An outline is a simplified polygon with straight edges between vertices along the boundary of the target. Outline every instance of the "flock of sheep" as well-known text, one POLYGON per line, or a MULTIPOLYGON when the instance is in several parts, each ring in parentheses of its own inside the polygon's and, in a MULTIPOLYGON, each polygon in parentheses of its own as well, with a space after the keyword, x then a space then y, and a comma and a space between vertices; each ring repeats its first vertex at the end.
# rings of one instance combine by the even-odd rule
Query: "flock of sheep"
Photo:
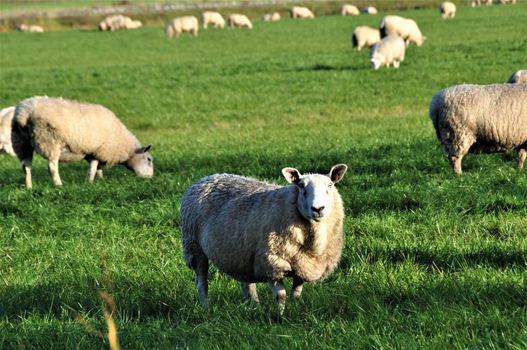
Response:
MULTIPOLYGON (((325 174, 302 174, 296 168, 283 168, 282 173, 289 185, 280 186, 233 174, 217 174, 205 177, 192 184, 184 193, 181 206, 181 221, 184 259, 187 266, 195 271, 199 300, 207 306, 209 259, 221 271, 238 280, 246 297, 258 303, 256 282, 269 282, 281 313, 285 308, 286 293, 282 279, 292 277, 293 297, 300 298, 304 281, 319 281, 333 272, 342 255, 344 210, 342 200, 335 186, 348 170, 346 164, 336 164, 325 174)), ((153 177, 154 169, 150 146, 143 146, 109 109, 99 105, 43 96, 25 99, 15 106, 0 110, 0 151, 17 156, 22 163, 27 189, 32 187, 31 166, 34 151, 48 160, 49 172, 55 185, 61 185, 58 162, 85 160, 89 163, 88 178, 90 182, 103 175, 104 167, 121 164, 142 177, 153 177)), ((461 174, 461 159, 468 153, 518 151, 518 166, 522 168, 527 156, 527 70, 520 70, 512 75, 505 84, 453 86, 440 91, 432 97, 429 113, 438 138, 446 150, 454 173, 461 174)), ((365 46, 372 46, 371 59, 374 68, 392 63, 396 68, 404 58, 406 46, 411 42, 421 47, 424 39, 415 21, 397 16, 384 16, 379 29, 358 26, 353 33, 353 43, 359 50, 365 46)), ((189 16, 173 19, 165 29, 169 36, 183 32, 197 33, 197 18, 189 16)), ((141 25, 128 18, 115 16, 99 25, 102 30, 118 30, 127 25, 136 26, 141 25)), ((204 12, 203 25, 225 26, 224 18, 215 12, 204 12)), ((228 25, 253 27, 244 15, 232 15, 227 18, 228 25)), ((456 9, 443 2, 441 9, 443 18, 453 17, 456 9)), ((342 8, 342 15, 358 15, 357 7, 346 5, 342 8)), ((307 11, 295 11, 295 17, 311 18, 307 11)))

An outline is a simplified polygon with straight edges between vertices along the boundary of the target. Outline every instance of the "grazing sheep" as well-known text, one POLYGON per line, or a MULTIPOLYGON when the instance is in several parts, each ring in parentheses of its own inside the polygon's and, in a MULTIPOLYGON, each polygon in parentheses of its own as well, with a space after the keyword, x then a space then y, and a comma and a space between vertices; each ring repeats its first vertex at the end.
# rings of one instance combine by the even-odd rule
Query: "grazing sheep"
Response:
POLYGON ((357 48, 359 52, 362 47, 366 46, 370 47, 372 46, 381 40, 380 33, 378 29, 366 26, 359 26, 354 29, 352 36, 352 46, 357 48))
POLYGON ((407 47, 409 42, 413 42, 419 47, 421 46, 426 38, 422 34, 415 21, 414 20, 398 16, 385 16, 381 22, 380 27, 381 39, 389 35, 395 35, 399 36, 404 39, 407 47))
POLYGON ((527 83, 527 70, 518 70, 518 71, 511 75, 507 82, 508 83, 517 83, 515 84, 527 83))
POLYGON ((44 28, 38 25, 30 25, 22 24, 18 26, 18 30, 22 32, 37 32, 39 33, 44 32, 44 28))
POLYGON ((450 87, 440 91, 434 95, 430 103, 429 114, 435 128, 438 139, 446 149, 451 166, 455 174, 462 174, 461 162, 463 157, 468 153, 484 153, 505 152, 516 150, 519 156, 518 163, 519 169, 523 168, 527 153, 527 84, 519 84, 468 85, 467 84, 450 87))
POLYGON ((225 21, 221 14, 219 12, 211 11, 206 11, 202 13, 203 28, 207 30, 208 24, 212 25, 216 28, 222 28, 222 30, 225 26, 225 21))
POLYGON ((292 18, 307 19, 311 19, 315 18, 315 16, 313 12, 306 7, 296 6, 295 6, 290 10, 291 16, 292 18))
POLYGON ((141 177, 153 177, 153 160, 149 152, 150 146, 142 147, 137 139, 119 120, 113 112, 103 106, 68 100, 60 98, 40 97, 32 97, 17 104, 13 121, 12 136, 13 148, 17 156, 23 163, 26 188, 32 188, 31 167, 34 150, 48 161, 49 169, 54 184, 58 186, 62 185, 58 169, 58 162, 69 162, 84 159, 89 162, 88 180, 93 182, 96 174, 101 177, 103 167, 109 167, 120 163, 141 177))
POLYGON ((354 16, 358 16, 360 13, 359 9, 355 6, 350 4, 344 4, 341 9, 341 15, 343 16, 350 15, 354 16))
POLYGON ((251 29, 253 28, 252 22, 249 20, 247 16, 240 14, 232 14, 228 17, 227 21, 230 28, 237 27, 243 28, 244 27, 251 29))
POLYGON ((272 12, 274 13, 269 13, 264 15, 263 18, 263 20, 267 22, 274 21, 278 21, 282 18, 281 17, 280 13, 276 12, 272 12))
POLYGON ((378 14, 378 10, 374 7, 373 6, 369 6, 364 8, 363 7, 362 12, 365 14, 374 15, 378 14))
POLYGON ((172 38, 175 32, 177 38, 183 32, 187 32, 191 33, 197 37, 199 28, 198 19, 194 16, 184 16, 175 18, 169 22, 165 30, 165 33, 168 38, 172 38))
POLYGON ((480 5, 484 4, 488 6, 492 5, 493 0, 473 0, 471 4, 472 7, 478 6, 482 6, 480 5))
POLYGON ((443 19, 450 18, 454 18, 456 13, 456 6, 453 2, 445 1, 440 4, 440 12, 443 19))
POLYGON ((15 156, 14 151, 12 147, 11 138, 12 120, 14 115, 15 107, 11 106, 0 110, 0 154, 5 153, 15 156))
POLYGON ((393 35, 389 35, 371 47, 370 56, 370 61, 372 65, 372 68, 376 70, 385 64, 388 68, 392 63, 395 68, 399 68, 400 62, 404 61, 405 55, 405 51, 406 47, 404 42, 399 36, 393 35))
POLYGON ((112 15, 107 17, 99 23, 98 27, 100 31, 113 31, 134 29, 138 28, 142 26, 142 22, 138 20, 133 20, 129 17, 121 15, 112 15))
POLYGON ((516 0, 497 0, 497 3, 500 4, 516 4, 516 0))
POLYGON ((343 225, 344 211, 341 197, 334 185, 341 180, 347 169, 347 165, 341 164, 332 167, 328 175, 312 174, 302 175, 295 168, 283 168, 282 173, 291 186, 282 186, 261 182, 255 179, 228 174, 216 174, 201 179, 189 187, 183 195, 181 206, 181 222, 184 259, 188 267, 196 271, 196 284, 201 303, 207 308, 208 286, 207 278, 209 259, 223 272, 240 281, 245 296, 257 302, 256 282, 269 282, 281 314, 284 310, 286 295, 283 283, 285 277, 293 277, 293 296, 300 298, 304 281, 318 281, 324 279, 336 268, 341 256, 343 244, 343 225))

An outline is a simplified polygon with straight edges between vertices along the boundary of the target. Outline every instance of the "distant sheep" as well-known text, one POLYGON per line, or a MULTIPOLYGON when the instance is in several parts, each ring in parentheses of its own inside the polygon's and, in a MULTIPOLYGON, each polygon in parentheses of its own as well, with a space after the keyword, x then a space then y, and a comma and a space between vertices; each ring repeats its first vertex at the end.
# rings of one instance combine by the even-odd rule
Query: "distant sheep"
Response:
POLYGON ((149 152, 150 146, 142 147, 137 139, 119 120, 111 110, 99 105, 78 102, 60 98, 40 97, 32 97, 17 104, 13 121, 12 138, 14 151, 23 164, 26 188, 32 188, 31 168, 34 150, 48 161, 49 170, 54 184, 58 186, 62 185, 58 169, 58 162, 69 162, 84 159, 89 162, 88 181, 94 181, 96 174, 101 177, 103 168, 121 164, 132 170, 140 177, 153 177, 153 160, 149 152))
POLYGON ((102 31, 113 31, 134 29, 138 28, 142 26, 142 22, 137 20, 133 20, 129 17, 121 15, 112 15, 107 17, 99 23, 98 28, 102 31))
POLYGON ((370 47, 372 46, 381 40, 380 33, 378 29, 366 26, 359 26, 354 29, 352 36, 352 46, 360 51, 362 47, 366 46, 370 47))
POLYGON ((297 6, 293 6, 290 11, 291 15, 292 18, 307 19, 311 19, 315 18, 315 16, 313 12, 306 7, 297 6))
POLYGON ((12 147, 11 137, 12 121, 14 115, 15 107, 11 106, 0 110, 0 154, 5 153, 15 156, 14 151, 12 147))
POLYGON ((18 30, 22 32, 34 32, 39 33, 44 32, 44 28, 38 25, 30 25, 22 24, 18 26, 18 30))
POLYGON ((471 6, 473 7, 477 6, 481 6, 483 4, 488 6, 492 5, 493 0, 474 0, 471 2, 471 6))
POLYGON ((363 7, 362 12, 365 14, 374 15, 378 14, 378 10, 374 7, 373 6, 363 7))
POLYGON ((454 3, 447 1, 440 3, 440 12, 443 19, 450 18, 454 18, 456 13, 456 6, 454 3))
POLYGON ((507 83, 517 83, 515 84, 523 83, 527 83, 527 70, 518 70, 518 71, 512 74, 508 80, 507 83))
POLYGON ((398 16, 389 15, 383 18, 381 22, 380 27, 381 39, 389 35, 396 35, 401 37, 405 42, 408 47, 409 42, 413 42, 419 47, 421 46, 426 38, 422 34, 418 26, 414 20, 398 16))
POLYGON ((181 33, 186 32, 191 33, 195 36, 199 35, 198 34, 199 28, 198 19, 194 16, 184 16, 175 18, 169 22, 165 30, 165 33, 168 38, 172 38, 175 33, 177 39, 181 33))
POLYGON ((343 247, 343 227, 344 211, 341 197, 334 185, 341 180, 347 169, 346 165, 340 164, 332 167, 328 175, 312 174, 302 175, 295 168, 283 168, 282 173, 291 186, 282 186, 262 182, 255 179, 228 174, 217 174, 205 177, 191 185, 184 193, 181 205, 181 221, 183 248, 183 255, 187 266, 196 272, 196 285, 201 303, 207 308, 208 288, 208 265, 209 259, 221 271, 241 282, 244 295, 257 302, 256 282, 269 282, 280 311, 284 311, 286 296, 283 281, 285 277, 293 277, 293 296, 300 298, 304 281, 319 281, 330 275, 339 263, 343 247))
POLYGON ((349 4, 344 4, 341 9, 341 15, 344 16, 350 15, 352 16, 356 16, 360 15, 360 11, 359 10, 356 6, 349 4))
POLYGON ((275 21, 279 21, 281 18, 281 17, 280 13, 276 12, 272 12, 274 13, 269 13, 264 15, 262 19, 267 22, 275 21))
POLYGON ((205 29, 207 29, 208 25, 212 25, 216 28, 222 28, 222 30, 225 26, 225 21, 221 14, 219 12, 211 11, 206 11, 202 13, 202 17, 203 27, 205 29))
POLYGON ((372 65, 372 68, 376 70, 385 65, 388 67, 393 63, 394 68, 398 68, 401 62, 404 61, 405 55, 405 51, 406 47, 404 41, 398 36, 393 35, 389 35, 371 47, 370 56, 370 61, 372 65))
POLYGON ((516 0, 497 0, 497 3, 500 4, 516 4, 516 0))
POLYGON ((458 85, 444 89, 434 95, 430 104, 429 114, 435 128, 438 139, 446 149, 451 166, 455 174, 462 174, 461 162, 466 153, 483 153, 506 152, 514 150, 518 151, 518 167, 522 169, 527 155, 527 84, 494 84, 492 85, 458 85))
POLYGON ((254 28, 253 27, 252 22, 249 20, 247 16, 240 14, 231 14, 230 16, 229 14, 227 21, 230 28, 238 27, 242 28, 244 27, 250 29, 254 28))

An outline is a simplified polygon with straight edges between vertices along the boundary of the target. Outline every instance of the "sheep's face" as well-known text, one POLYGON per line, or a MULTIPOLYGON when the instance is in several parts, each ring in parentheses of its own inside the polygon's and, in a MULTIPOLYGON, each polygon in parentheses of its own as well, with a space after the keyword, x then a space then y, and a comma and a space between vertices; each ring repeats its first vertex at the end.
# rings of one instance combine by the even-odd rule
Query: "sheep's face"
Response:
POLYGON ((373 69, 375 70, 379 69, 382 64, 383 60, 383 56, 381 54, 377 53, 376 52, 370 60, 373 69))
POLYGON ((139 177, 152 177, 154 172, 153 159, 152 155, 149 153, 150 145, 144 147, 138 148, 133 155, 128 161, 126 165, 130 169, 134 171, 139 177))
POLYGON ((298 190, 297 200, 296 204, 299 211, 306 219, 316 221, 322 221, 330 215, 333 207, 334 200, 334 196, 336 192, 334 185, 341 180, 347 169, 347 165, 340 164, 333 167, 328 175, 313 174, 301 175, 298 170, 291 168, 283 168, 282 172, 287 181, 297 186, 298 190))

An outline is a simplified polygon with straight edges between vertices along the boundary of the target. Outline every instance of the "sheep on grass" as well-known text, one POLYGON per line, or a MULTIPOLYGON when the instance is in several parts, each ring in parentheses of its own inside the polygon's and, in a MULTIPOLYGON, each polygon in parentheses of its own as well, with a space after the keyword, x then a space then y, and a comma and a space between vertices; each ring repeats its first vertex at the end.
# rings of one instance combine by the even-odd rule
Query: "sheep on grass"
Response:
POLYGON ((181 33, 186 32, 192 33, 194 36, 198 36, 199 26, 198 19, 194 16, 184 16, 182 17, 177 17, 170 21, 165 29, 165 33, 168 38, 172 38, 174 34, 178 37, 181 33))
POLYGON ((356 16, 360 15, 360 11, 359 10, 356 6, 349 4, 344 4, 341 9, 341 15, 344 16, 350 15, 352 16, 356 16))
POLYGON ((212 25, 216 28, 222 28, 222 30, 225 26, 225 21, 223 17, 219 12, 211 11, 206 11, 202 13, 202 17, 203 27, 205 29, 207 29, 208 25, 212 25))
POLYGON ((88 181, 94 181, 96 174, 101 177, 103 168, 121 164, 132 170, 140 177, 153 177, 153 159, 149 152, 150 146, 142 147, 137 139, 120 121, 111 110, 99 105, 78 102, 60 98, 40 97, 32 97, 17 104, 13 121, 12 136, 13 148, 17 156, 22 162, 25 175, 25 182, 27 189, 32 187, 31 169, 32 165, 33 150, 48 160, 49 172, 56 187, 62 185, 58 169, 58 162, 69 162, 84 159, 89 162, 88 181))
POLYGON ((181 206, 181 221, 184 259, 188 267, 196 271, 196 284, 201 303, 207 308, 208 288, 208 264, 209 260, 222 271, 240 282, 245 295, 255 302, 259 301, 256 289, 256 282, 269 282, 281 314, 284 310, 286 297, 283 281, 284 277, 293 277, 293 296, 300 298, 304 281, 318 281, 324 279, 336 268, 341 256, 343 245, 343 225, 344 211, 341 197, 334 185, 341 180, 347 169, 347 165, 339 164, 332 167, 328 175, 312 174, 302 175, 295 168, 284 168, 281 173, 291 185, 283 186, 262 182, 255 179, 229 174, 217 174, 205 177, 192 184, 184 193, 181 206))
POLYGON ((7 107, 0 110, 0 154, 6 153, 15 156, 14 151, 12 147, 11 137, 12 121, 14 115, 15 107, 11 106, 12 107, 7 107))
POLYGON ((370 61, 372 65, 372 68, 376 70, 385 65, 389 68, 392 63, 394 68, 398 68, 401 62, 404 61, 406 47, 403 39, 398 36, 393 35, 389 35, 371 47, 370 52, 370 61))
POLYGON ((527 83, 527 70, 518 70, 510 76, 507 82, 508 83, 512 83, 516 84, 527 83))
POLYGON ((230 15, 229 15, 227 20, 229 28, 233 28, 236 27, 252 29, 253 27, 252 23, 247 16, 240 14, 232 14, 230 15))
POLYGON ((307 19, 311 19, 316 18, 314 14, 311 10, 306 7, 299 6, 295 6, 291 8, 290 13, 292 18, 307 19))
POLYGON ((360 51, 362 47, 366 46, 370 47, 372 46, 381 40, 380 33, 378 29, 366 26, 358 26, 353 30, 352 39, 352 46, 357 48, 358 51, 360 51))
POLYGON ((445 1, 440 4, 440 12, 443 19, 452 18, 454 18, 456 14, 456 6, 453 2, 445 1))
POLYGON ((263 21, 269 22, 278 21, 282 18, 281 17, 280 13, 276 12, 272 12, 274 13, 268 13, 266 14, 262 17, 263 21))
POLYGON ((518 168, 523 168, 527 153, 527 84, 510 84, 470 85, 466 84, 450 87, 440 91, 433 96, 429 109, 429 115, 435 128, 438 139, 446 149, 451 166, 455 174, 462 174, 461 162, 466 153, 483 153, 506 152, 514 150, 518 151, 518 168))
POLYGON ((400 16, 396 16, 390 15, 383 18, 381 22, 380 27, 381 39, 389 35, 395 35, 400 36, 405 41, 407 47, 411 41, 419 47, 423 44, 426 39, 422 34, 416 22, 412 19, 406 18, 400 16))

